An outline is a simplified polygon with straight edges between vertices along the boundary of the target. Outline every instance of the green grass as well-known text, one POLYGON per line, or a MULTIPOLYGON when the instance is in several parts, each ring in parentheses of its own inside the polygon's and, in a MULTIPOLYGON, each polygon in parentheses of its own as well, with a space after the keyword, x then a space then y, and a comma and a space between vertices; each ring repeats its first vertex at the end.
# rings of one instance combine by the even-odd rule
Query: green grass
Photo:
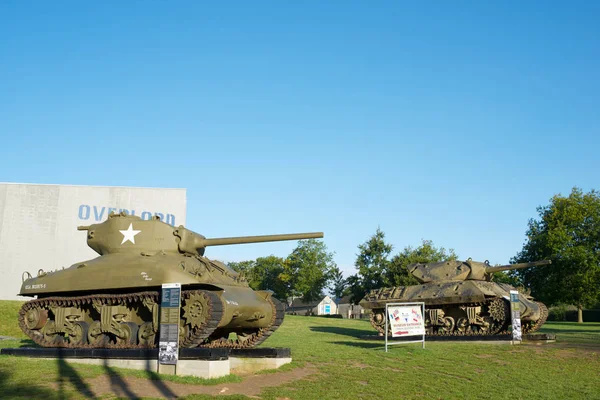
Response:
POLYGON ((21 330, 18 325, 18 313, 23 303, 22 301, 0 301, 0 336, 8 336, 16 338, 27 338, 21 330))
POLYGON ((600 323, 597 322, 581 324, 574 322, 550 322, 543 325, 541 332, 546 333, 556 334, 558 338, 558 342, 570 345, 578 344, 583 345, 600 345, 600 323))
POLYGON ((319 370, 316 379, 295 382, 287 387, 266 389, 262 397, 266 399, 285 397, 296 399, 393 398, 498 398, 600 398, 600 340, 600 324, 569 325, 548 323, 545 331, 560 329, 558 344, 567 343, 572 339, 576 343, 596 346, 595 350, 565 349, 555 345, 536 346, 532 345, 513 346, 490 344, 428 342, 423 350, 420 344, 393 345, 386 354, 383 342, 358 340, 360 335, 372 335, 373 331, 367 321, 341 320, 286 316, 286 322, 269 341, 269 346, 291 346, 295 364, 314 365, 319 370), (513 388, 519 388, 516 394, 512 392, 513 388))
MULTIPOLYGON (((276 381, 279 374, 305 368, 313 372, 309 376, 282 386, 262 389, 261 398, 275 400, 279 398, 300 399, 420 399, 425 398, 460 399, 464 398, 503 399, 600 399, 600 323, 581 324, 564 322, 548 322, 541 332, 557 334, 557 343, 542 345, 513 345, 427 342, 424 350, 420 344, 393 345, 386 354, 383 341, 366 341, 358 338, 362 335, 373 335, 374 331, 367 321, 331 319, 287 315, 284 324, 261 347, 291 347, 294 361, 276 371, 264 371, 276 381)), ((89 389, 88 382, 90 378, 107 373, 123 376, 133 376, 193 384, 215 384, 221 381, 167 376, 110 368, 62 363, 54 361, 25 359, 0 355, 0 398, 84 398, 89 389), (50 382, 59 382, 59 386, 52 388, 48 386, 50 382)), ((0 335, 21 337, 4 313, 11 314, 10 307, 0 301, 0 335)), ((0 341, 0 347, 20 346, 29 342, 16 340, 12 341, 0 341)), ((226 377, 222 382, 233 383, 248 378, 226 377)), ((210 397, 191 394, 187 399, 204 399, 210 397)), ((227 399, 241 399, 245 396, 228 396, 227 399)))

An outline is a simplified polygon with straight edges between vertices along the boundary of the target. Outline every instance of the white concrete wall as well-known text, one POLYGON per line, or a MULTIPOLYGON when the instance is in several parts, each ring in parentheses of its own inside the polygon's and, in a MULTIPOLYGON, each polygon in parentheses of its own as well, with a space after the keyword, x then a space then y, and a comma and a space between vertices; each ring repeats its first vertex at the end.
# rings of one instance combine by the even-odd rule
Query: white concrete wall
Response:
POLYGON ((106 220, 110 211, 120 212, 122 209, 148 220, 152 215, 159 214, 165 222, 175 225, 185 225, 186 217, 186 189, 180 189, 50 185, 0 183, 0 300, 13 299, 28 300, 15 294, 20 290, 22 272, 27 270, 35 276, 38 269, 51 270, 69 266, 73 263, 97 257, 96 253, 86 245, 86 231, 77 231, 77 225, 88 225, 106 220))

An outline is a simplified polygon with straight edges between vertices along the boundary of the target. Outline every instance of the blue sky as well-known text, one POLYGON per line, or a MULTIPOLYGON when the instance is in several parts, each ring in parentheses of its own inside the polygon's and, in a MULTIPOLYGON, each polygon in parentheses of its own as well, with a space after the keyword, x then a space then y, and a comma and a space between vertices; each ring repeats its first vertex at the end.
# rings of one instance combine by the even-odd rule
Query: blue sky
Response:
MULTIPOLYGON (((528 219, 556 193, 568 194, 573 186, 599 189, 600 107, 600 2, 562 2, 439 2, 428 7, 399 1, 253 2, 206 3, 198 1, 62 2, 7 1, 0 4, 0 181, 17 182, 188 188, 188 227, 211 237, 324 230, 326 244, 345 273, 353 273, 357 248, 380 227, 396 252, 429 238, 435 245, 454 249, 460 257, 507 264, 524 243, 528 219)), ((206 252, 210 258, 241 260, 272 254, 286 257, 296 242, 218 247, 206 252)))

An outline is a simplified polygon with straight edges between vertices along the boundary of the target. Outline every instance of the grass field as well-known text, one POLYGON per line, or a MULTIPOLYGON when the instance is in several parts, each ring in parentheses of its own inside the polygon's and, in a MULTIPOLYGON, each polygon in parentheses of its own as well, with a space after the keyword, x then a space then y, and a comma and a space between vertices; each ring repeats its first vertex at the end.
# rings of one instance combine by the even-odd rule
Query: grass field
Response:
MULTIPOLYGON (((279 386, 261 387, 256 397, 267 399, 460 399, 464 398, 509 399, 600 399, 600 323, 546 323, 542 332, 557 334, 559 340, 555 344, 514 346, 493 344, 426 343, 425 350, 418 344, 395 345, 386 354, 382 342, 360 340, 358 336, 374 334, 367 321, 331 319, 314 317, 286 316, 284 324, 262 347, 291 347, 294 361, 276 371, 263 372, 259 377, 275 383, 294 373, 299 377, 279 386)), ((251 386, 256 378, 252 376, 231 376, 219 381, 165 376, 146 372, 135 372, 113 368, 85 366, 47 360, 32 360, 0 355, 0 398, 89 398, 100 394, 94 384, 100 377, 108 375, 111 382, 126 384, 142 378, 152 385, 176 382, 186 389, 187 399, 211 398, 206 395, 190 394, 209 385, 229 388, 251 386)), ((24 338, 14 321, 18 302, 0 302, 0 335, 24 338)), ((14 347, 29 343, 19 340, 0 340, 0 347, 14 347)), ((240 399, 249 397, 237 394, 226 399, 240 399)), ((106 392, 101 398, 116 398, 106 392)))

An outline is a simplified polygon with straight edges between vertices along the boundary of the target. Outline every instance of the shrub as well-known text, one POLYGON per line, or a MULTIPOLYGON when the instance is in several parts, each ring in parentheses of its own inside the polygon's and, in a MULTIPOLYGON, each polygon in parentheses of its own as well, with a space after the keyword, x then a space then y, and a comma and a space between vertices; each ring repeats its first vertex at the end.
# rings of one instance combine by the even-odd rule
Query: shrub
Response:
POLYGON ((576 310, 574 307, 566 304, 559 304, 549 308, 548 319, 550 321, 567 321, 567 315, 568 311, 576 310))
MULTIPOLYGON (((577 322, 578 317, 577 307, 570 305, 560 304, 549 308, 549 312, 547 320, 552 321, 562 321, 577 322)), ((600 322, 600 309, 583 309, 583 322, 600 322)))

